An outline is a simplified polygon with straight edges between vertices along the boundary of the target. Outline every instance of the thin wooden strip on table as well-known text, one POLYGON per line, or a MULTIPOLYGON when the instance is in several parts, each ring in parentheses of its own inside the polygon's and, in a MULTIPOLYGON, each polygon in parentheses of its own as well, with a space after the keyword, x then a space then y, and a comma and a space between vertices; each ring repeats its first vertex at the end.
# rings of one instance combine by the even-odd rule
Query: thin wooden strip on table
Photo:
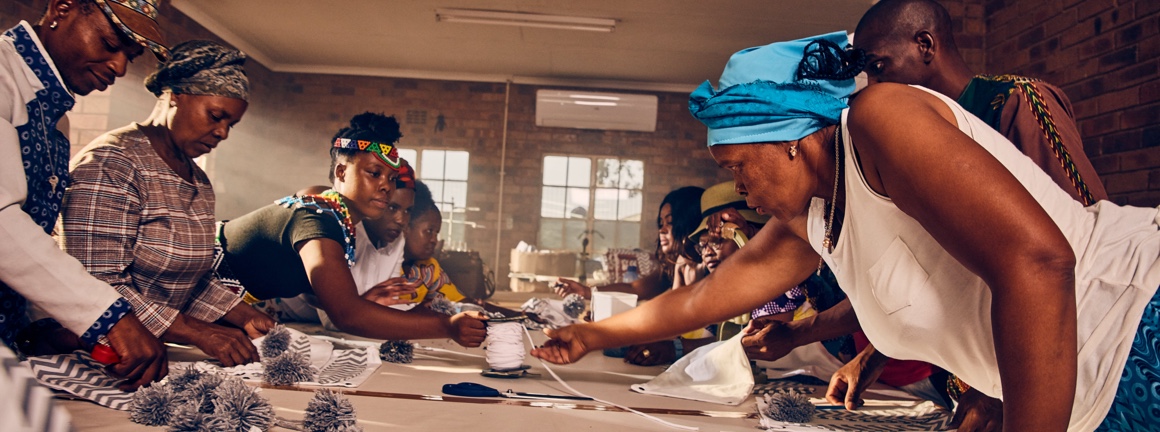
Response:
MULTIPOLYGON (((602 405, 589 405, 569 403, 561 403, 546 401, 482 398, 465 397, 442 395, 426 395, 334 388, 330 388, 335 392, 350 396, 360 396, 382 398, 451 402, 456 403, 488 404, 545 408, 619 412, 629 412, 619 408, 602 405)), ((650 414, 694 416, 717 418, 734 418, 757 419, 756 412, 742 412, 712 411, 631 407, 638 411, 650 414)), ((256 386, 268 389, 307 392, 314 392, 319 388, 292 386, 280 386, 261 383, 256 386)))

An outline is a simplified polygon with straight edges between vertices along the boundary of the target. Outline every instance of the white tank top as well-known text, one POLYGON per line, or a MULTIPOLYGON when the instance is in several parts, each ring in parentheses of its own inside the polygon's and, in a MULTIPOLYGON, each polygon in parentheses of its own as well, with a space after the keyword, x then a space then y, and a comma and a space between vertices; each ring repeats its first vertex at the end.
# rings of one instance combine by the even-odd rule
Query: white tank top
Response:
MULTIPOLYGON (((868 186, 855 160, 846 120, 848 109, 842 113, 846 206, 842 229, 832 254, 823 252, 824 201, 815 197, 810 205, 808 234, 810 242, 833 270, 842 289, 848 294, 865 334, 880 351, 893 358, 926 361, 950 371, 985 394, 1002 399, 1002 391, 992 336, 989 287, 942 248, 922 226, 868 186)), ((916 86, 935 95, 952 109, 960 130, 970 136, 1000 161, 1047 211, 1070 242, 1077 259, 1075 290, 1078 320, 1078 382, 1069 430, 1095 430, 1110 408, 1142 311, 1160 283, 1160 237, 1156 208, 1121 207, 1105 200, 1085 209, 1051 180, 1043 171, 999 134, 944 95, 916 86)))

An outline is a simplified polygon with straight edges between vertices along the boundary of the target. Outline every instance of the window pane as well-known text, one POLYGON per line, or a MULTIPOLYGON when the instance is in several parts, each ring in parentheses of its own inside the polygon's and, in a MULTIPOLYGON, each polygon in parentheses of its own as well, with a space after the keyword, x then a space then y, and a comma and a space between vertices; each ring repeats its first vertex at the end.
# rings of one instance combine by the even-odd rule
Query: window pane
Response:
POLYGON ((544 160, 544 165, 543 184, 554 186, 567 186, 567 157, 551 156, 547 156, 544 160))
POLYGON ((466 207, 467 201, 466 202, 467 182, 449 181, 445 181, 443 184, 444 202, 453 203, 457 207, 466 207))
MULTIPOLYGON (((460 180, 465 181, 468 179, 469 161, 469 154, 465 151, 448 151, 446 154, 446 163, 445 178, 451 180, 460 180)), ((459 203, 458 199, 456 202, 459 203)))
POLYGON ((620 161, 616 159, 598 159, 597 164, 596 177, 596 187, 607 187, 614 188, 618 187, 618 180, 620 168, 620 161))
POLYGON ((542 191, 541 212, 541 216, 546 218, 550 217, 561 218, 565 217, 566 199, 565 201, 566 188, 560 187, 544 186, 542 191))
POLYGON ((444 202, 443 195, 443 181, 439 180, 423 180, 426 185, 430 188, 432 195, 433 199, 442 211, 450 210, 445 208, 440 204, 444 202))
POLYGON ((417 169, 418 166, 417 151, 413 149, 405 149, 399 148, 398 153, 402 158, 408 161, 413 168, 417 169))
POLYGON ((587 219, 590 193, 589 189, 585 188, 575 188, 569 187, 567 190, 566 217, 570 219, 574 218, 587 219))
POLYGON ((618 211, 616 219, 624 221, 631 221, 638 222, 641 220, 642 206, 642 195, 639 190, 620 190, 620 198, 618 207, 618 211))
POLYGON ((618 223, 614 221, 595 221, 594 226, 595 232, 592 236, 592 245, 591 254, 598 255, 605 253, 609 248, 617 247, 616 244, 617 227, 618 223))
POLYGON ((618 222, 618 226, 617 247, 626 248, 637 248, 642 247, 640 237, 640 222, 618 222))
POLYGON ((538 247, 542 250, 555 249, 563 249, 563 227, 564 219, 541 218, 538 247))
POLYGON ((619 183, 618 187, 622 189, 642 189, 644 176, 643 162, 634 160, 625 160, 620 162, 619 179, 619 183))
MULTIPOLYGON (((433 180, 445 178, 444 167, 444 151, 440 150, 423 150, 423 170, 419 177, 425 181, 429 179, 433 180)), ((436 198, 436 202, 440 199, 436 198)))
POLYGON ((563 248, 569 250, 580 252, 582 247, 582 234, 586 231, 587 224, 585 220, 570 219, 565 222, 565 229, 563 241, 563 248))
POLYGON ((599 188, 595 190, 594 217, 597 220, 617 220, 617 209, 620 195, 627 195, 627 191, 622 191, 617 189, 599 188))
POLYGON ((591 160, 587 158, 570 157, 568 160, 568 186, 579 187, 591 187, 591 160))

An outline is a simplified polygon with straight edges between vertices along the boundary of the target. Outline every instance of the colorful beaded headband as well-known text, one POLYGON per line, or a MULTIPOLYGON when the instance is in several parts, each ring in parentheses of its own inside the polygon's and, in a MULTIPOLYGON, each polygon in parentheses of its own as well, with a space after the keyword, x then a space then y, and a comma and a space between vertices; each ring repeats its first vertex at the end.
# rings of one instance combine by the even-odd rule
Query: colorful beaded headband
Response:
POLYGON ((398 154, 396 147, 392 144, 375 142, 367 140, 360 140, 345 138, 337 138, 332 147, 339 148, 364 151, 370 152, 374 154, 387 165, 395 169, 399 169, 404 162, 398 154))

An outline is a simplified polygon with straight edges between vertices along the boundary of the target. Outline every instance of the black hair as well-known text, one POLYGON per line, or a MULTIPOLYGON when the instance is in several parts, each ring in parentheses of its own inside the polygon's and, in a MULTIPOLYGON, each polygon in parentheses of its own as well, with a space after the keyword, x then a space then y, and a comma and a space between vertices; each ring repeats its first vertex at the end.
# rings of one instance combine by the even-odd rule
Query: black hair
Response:
POLYGON ((866 64, 866 56, 864 50, 847 47, 844 48, 831 41, 823 39, 817 39, 806 45, 803 57, 798 66, 797 75, 798 79, 848 80, 852 79, 864 69, 866 64))
MULTIPOLYGON (((678 253, 666 255, 662 252, 659 243, 659 237, 655 256, 662 262, 662 269, 666 270, 666 275, 670 275, 678 254, 685 250, 684 244, 688 240, 688 236, 694 231, 701 221, 701 213, 700 202, 704 189, 700 187, 687 186, 673 190, 666 195, 658 208, 657 224, 658 228, 663 224, 660 215, 660 209, 667 205, 671 206, 672 222, 671 234, 675 242, 674 249, 678 253)), ((693 259, 699 262, 699 257, 686 256, 687 259, 693 259)))
POLYGON ((348 126, 341 129, 332 137, 330 143, 331 147, 330 154, 331 160, 329 174, 329 179, 333 183, 335 179, 334 174, 335 168, 340 160, 344 160, 356 154, 359 150, 332 147, 334 141, 340 138, 346 138, 356 140, 365 140, 383 143, 396 143, 402 136, 398 121, 392 116, 387 116, 381 113, 364 112, 351 118, 348 126))
POLYGON ((415 180, 415 194, 414 203, 411 212, 412 219, 416 219, 427 214, 429 212, 438 212, 439 210, 434 201, 432 192, 428 186, 420 180, 415 180))

